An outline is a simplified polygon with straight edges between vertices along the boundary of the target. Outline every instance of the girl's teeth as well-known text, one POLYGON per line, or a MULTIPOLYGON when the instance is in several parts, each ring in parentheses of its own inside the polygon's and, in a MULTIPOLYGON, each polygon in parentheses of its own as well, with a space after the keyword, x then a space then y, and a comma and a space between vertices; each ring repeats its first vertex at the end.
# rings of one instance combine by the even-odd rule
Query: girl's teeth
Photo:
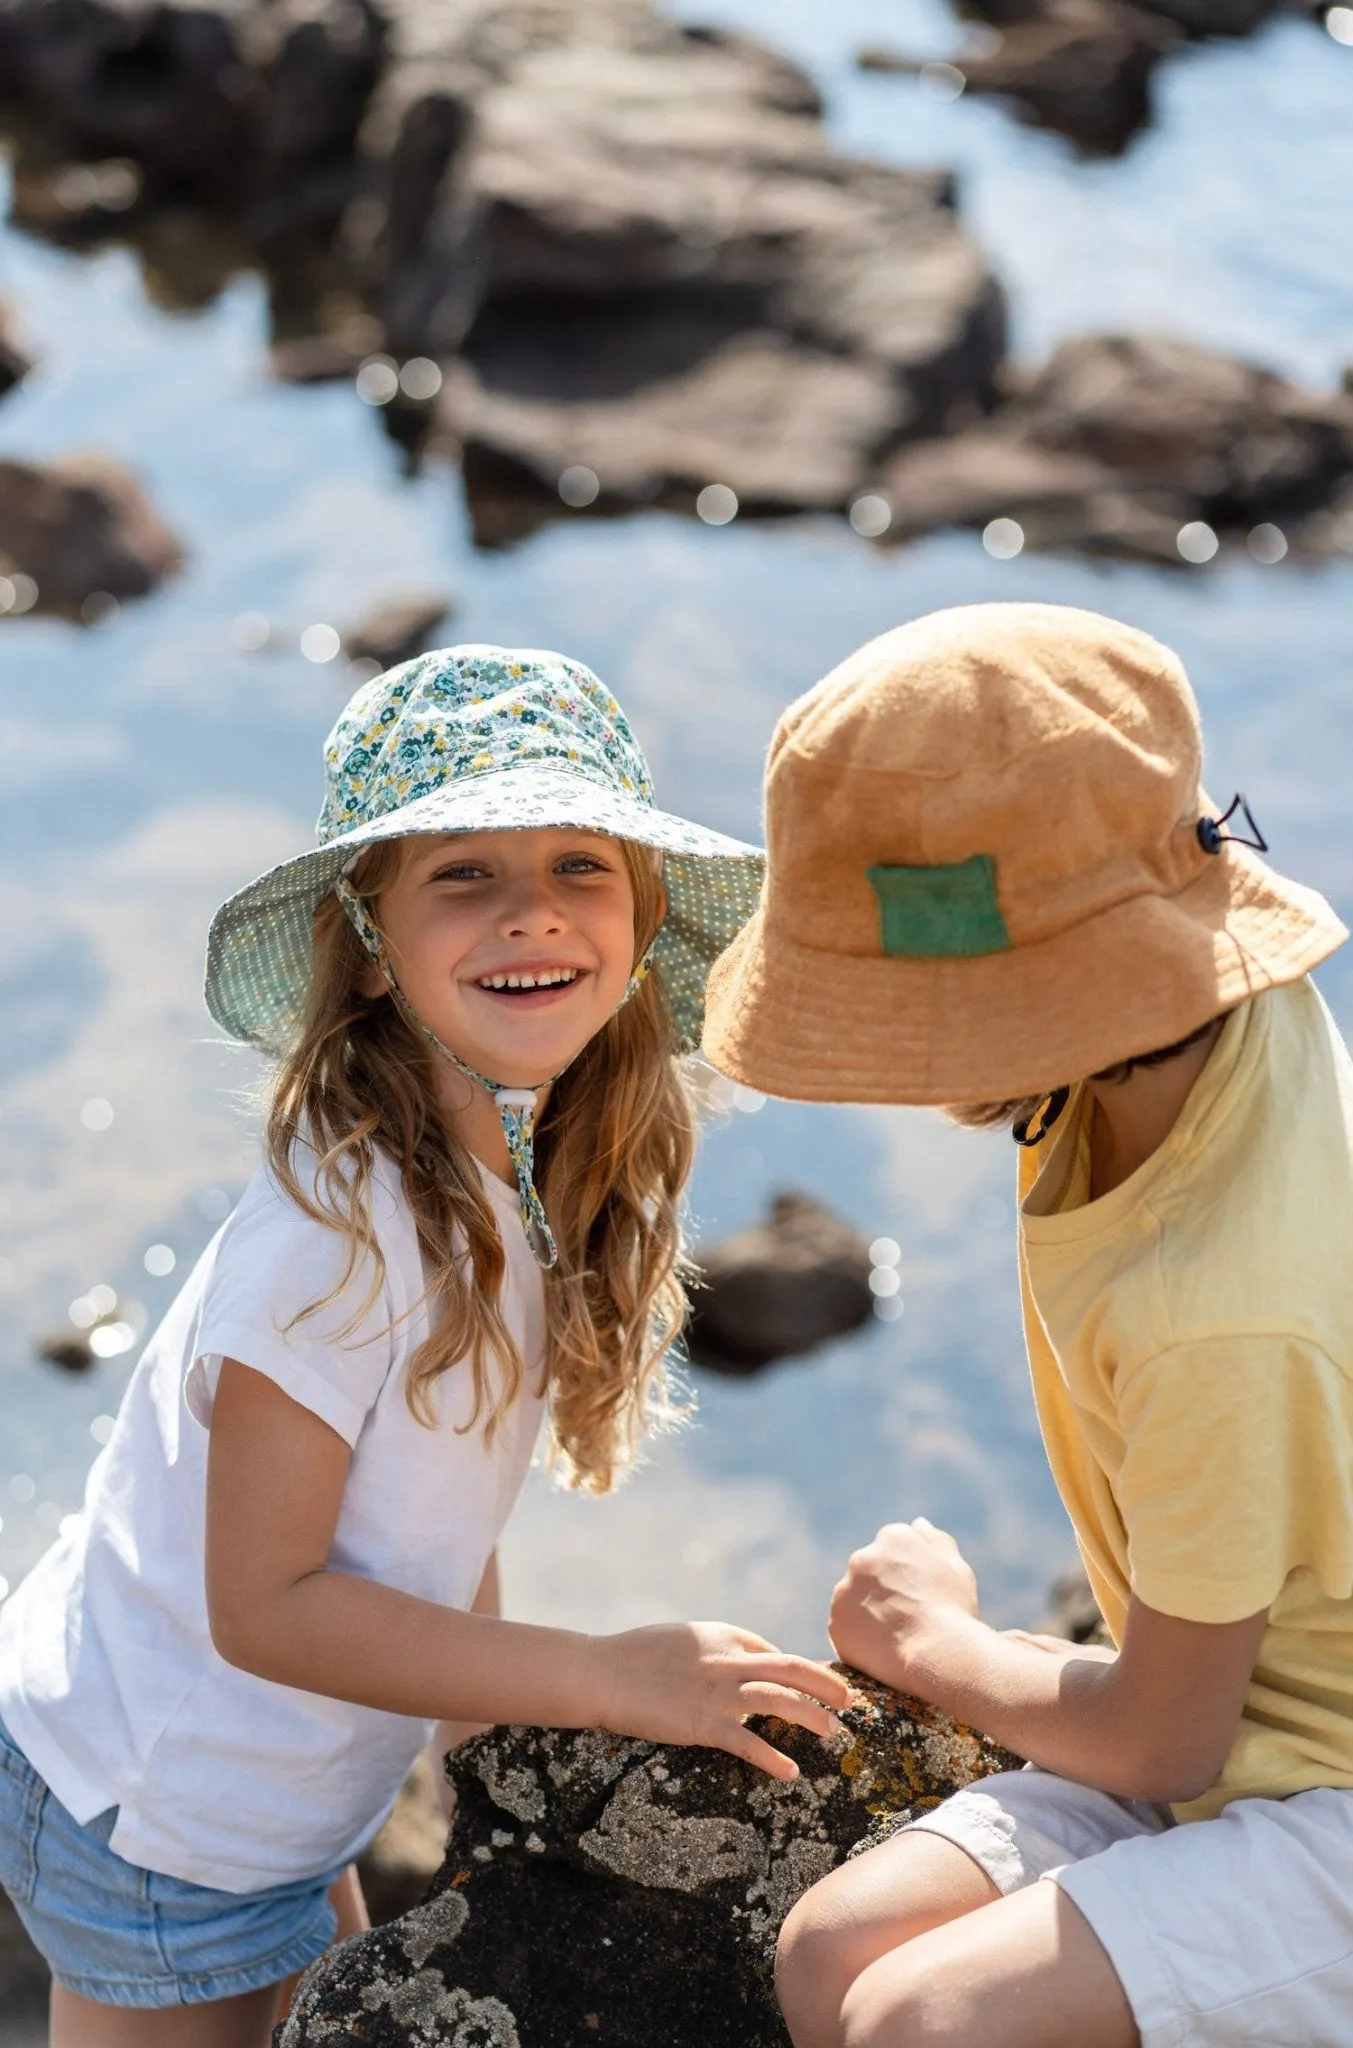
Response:
POLYGON ((481 978, 481 986, 495 990, 506 988, 525 989, 563 985, 576 980, 576 970, 560 970, 537 975, 521 974, 499 975, 481 978))

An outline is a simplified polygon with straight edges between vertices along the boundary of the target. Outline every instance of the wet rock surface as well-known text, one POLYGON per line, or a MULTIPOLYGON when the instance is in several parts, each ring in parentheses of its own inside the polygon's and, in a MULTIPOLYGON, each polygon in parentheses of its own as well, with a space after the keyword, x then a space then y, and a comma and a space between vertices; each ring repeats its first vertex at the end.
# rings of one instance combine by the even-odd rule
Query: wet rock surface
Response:
POLYGON ((716 1751, 670 1748, 596 1733, 499 1728, 470 1742, 448 1760, 458 1802, 444 1861, 424 1904, 391 1925, 343 1944, 306 1973, 276 2048, 356 2042, 378 2048, 430 2042, 458 2048, 580 2048, 595 2041, 642 2048, 788 2048, 770 1986, 774 1944, 784 1914, 810 1883, 962 1785, 1016 1761, 984 1739, 872 1682, 860 1679, 842 1736, 829 1743, 771 1722, 772 1738, 800 1762, 801 1778, 786 1786, 716 1751))
POLYGON ((183 551, 133 476, 119 465, 90 456, 45 465, 0 458, 0 578, 24 577, 36 588, 27 608, 89 624, 98 623, 109 602, 144 597, 183 564, 183 551))
POLYGON ((342 632, 342 649, 350 661, 371 664, 373 673, 412 658, 438 644, 438 635, 455 608, 449 596, 415 595, 389 601, 342 632))
POLYGON ((775 1194, 766 1221, 696 1256, 702 1282, 693 1293, 687 1344, 691 1359, 700 1366, 735 1377, 752 1375, 779 1359, 801 1355, 864 1325, 873 1314, 869 1248, 862 1236, 813 1199, 791 1191, 775 1194))
MULTIPOLYGON (((1087 154, 1117 156, 1150 123, 1152 78, 1161 59, 1193 39, 1246 36, 1279 13, 1289 11, 1286 0, 961 0, 959 11, 967 20, 980 22, 992 36, 956 58, 962 85, 973 92, 1005 96, 1021 119, 1062 134, 1087 154)), ((862 68, 917 73, 920 63, 892 50, 861 51, 862 68)))
MULTIPOLYGON (((413 470, 429 452, 461 463, 477 543, 507 545, 553 519, 616 515, 655 504, 708 517, 847 509, 878 495, 859 530, 884 540, 1011 517, 1029 545, 1177 563, 1180 526, 1284 523, 1283 547, 1346 552, 1353 495, 1345 400, 1319 400, 1233 360, 1146 337, 1092 337, 1062 349, 1032 386, 1010 390, 1003 291, 961 223, 947 173, 894 170, 846 156, 828 142, 813 81, 753 38, 674 24, 652 0, 227 0, 183 10, 158 0, 0 0, 0 124, 11 136, 16 220, 67 247, 129 243, 158 304, 206 306, 241 267, 260 268, 269 286, 274 371, 297 383, 355 376, 413 470), (1114 445, 1082 400, 1095 383, 1132 417, 1114 445)), ((1120 149, 1147 116, 1154 64, 1192 38, 1250 33, 1281 10, 1275 0, 973 0, 960 11, 982 34, 949 83, 1002 94, 1091 150, 1120 149)), ((929 70, 883 52, 873 62, 929 70)))
POLYGON ((167 304, 202 305, 243 263, 260 265, 270 282, 275 366, 297 382, 353 373, 366 350, 430 359, 449 370, 436 405, 391 404, 387 419, 400 438, 460 453, 486 500, 480 539, 507 539, 560 512, 559 476, 587 470, 599 511, 655 501, 690 506, 705 485, 725 484, 750 511, 843 506, 882 452, 921 423, 987 403, 1004 346, 1004 296, 955 213, 950 179, 855 162, 828 144, 815 86, 794 64, 746 36, 677 26, 649 0, 393 0, 298 0, 178 10, 147 0, 86 0, 72 17, 43 0, 0 0, 0 120, 14 135, 16 219, 74 247, 116 236, 138 248, 151 292, 167 304))
POLYGON ((1308 524, 1314 548, 1323 529, 1312 522, 1353 476, 1353 400, 1347 390, 1332 396, 1311 394, 1255 366, 1183 343, 1153 337, 1105 336, 1069 342, 994 414, 961 434, 908 444, 880 470, 875 486, 891 506, 890 538, 901 540, 940 525, 984 527, 996 517, 1013 520, 1028 545, 1180 562, 1179 534, 1191 522, 1202 522, 1219 533, 1252 534, 1257 526, 1283 525, 1278 545, 1299 547, 1308 524))

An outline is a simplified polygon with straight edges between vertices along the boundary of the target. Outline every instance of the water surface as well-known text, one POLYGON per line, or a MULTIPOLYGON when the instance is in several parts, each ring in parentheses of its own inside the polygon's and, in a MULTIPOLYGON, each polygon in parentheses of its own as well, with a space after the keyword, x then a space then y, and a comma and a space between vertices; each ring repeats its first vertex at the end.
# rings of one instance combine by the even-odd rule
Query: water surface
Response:
MULTIPOLYGON (((1349 809, 1353 565, 1262 567, 1233 547, 1208 568, 1177 571, 986 555, 976 537, 950 534, 886 555, 827 518, 711 530, 666 514, 557 525, 502 555, 474 554, 456 474, 435 466, 410 483, 376 416, 345 386, 290 390, 269 382, 262 290, 247 274, 193 317, 157 310, 124 251, 79 258, 0 229, 0 291, 16 302, 43 367, 0 407, 0 452, 43 456, 96 447, 131 463, 191 552, 184 576, 96 633, 35 619, 0 624, 0 1302, 0 1573, 13 1584, 78 1501, 83 1474, 127 1374, 121 1359, 73 1382, 31 1359, 32 1336, 62 1326, 71 1300, 103 1281, 157 1315, 252 1165, 251 1060, 216 1043, 197 994, 205 921, 222 895, 305 842, 319 799, 319 745, 345 694, 337 669, 233 648, 231 620, 255 610, 289 627, 344 621, 409 588, 455 591, 454 637, 564 647, 615 687, 649 751, 663 802, 745 837, 758 834, 760 761, 779 710, 860 640, 936 605, 1009 596, 1081 603, 1116 613, 1172 641, 1188 660, 1205 713, 1213 791, 1246 788, 1281 863, 1353 911, 1349 809), (142 1262, 152 1243, 176 1252, 177 1274, 153 1279, 142 1262), (83 1106, 111 1103, 110 1127, 86 1129, 83 1106)), ((1026 1386, 1013 1283, 1010 1143, 958 1133, 925 1113, 771 1105, 731 1115, 707 1136, 691 1202, 695 1235, 717 1236, 757 1215, 774 1187, 803 1186, 902 1247, 903 1319, 744 1387, 704 1381, 701 1420, 610 1503, 574 1502, 532 1485, 505 1546, 512 1608, 603 1627, 673 1613, 721 1614, 810 1647, 820 1643, 824 1599, 846 1550, 886 1518, 923 1513, 953 1529, 973 1556, 994 1618, 1027 1619, 1072 1546, 1044 1468, 1026 1386)), ((996 103, 936 103, 914 82, 855 73, 853 51, 886 40, 941 57, 957 46, 948 10, 924 0, 731 0, 680 9, 776 37, 820 77, 843 145, 899 163, 957 165, 965 214, 1010 288, 1015 352, 1033 362, 1067 334, 1112 328, 1162 331, 1242 353, 1327 390, 1353 359, 1353 52, 1294 19, 1242 44, 1192 49, 1161 72, 1158 126, 1120 163, 1084 166, 1060 140, 1023 129, 996 103)), ((1345 1025, 1353 1020, 1351 969, 1337 958, 1321 979, 1345 1025)))

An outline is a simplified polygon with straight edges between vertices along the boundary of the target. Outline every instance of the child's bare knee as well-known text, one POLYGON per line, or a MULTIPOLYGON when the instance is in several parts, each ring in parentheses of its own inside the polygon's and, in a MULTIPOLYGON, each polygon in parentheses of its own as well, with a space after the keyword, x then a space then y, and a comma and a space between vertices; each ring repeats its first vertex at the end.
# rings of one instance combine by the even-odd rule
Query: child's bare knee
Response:
POLYGON ((844 1992, 840 2014, 840 2048, 894 2048, 898 2041, 927 2040, 949 2040, 948 2034, 934 2032, 937 2017, 927 1991, 924 1973, 910 1969, 906 1957, 892 1957, 884 1982, 880 1971, 865 1971, 844 1992))
POLYGON ((846 1944, 847 1931, 820 1883, 803 1894, 789 1911, 779 1933, 775 1959, 775 1986, 783 2009, 800 2004, 803 1989, 820 1987, 824 1975, 834 1975, 841 1968, 840 1957, 846 1944))

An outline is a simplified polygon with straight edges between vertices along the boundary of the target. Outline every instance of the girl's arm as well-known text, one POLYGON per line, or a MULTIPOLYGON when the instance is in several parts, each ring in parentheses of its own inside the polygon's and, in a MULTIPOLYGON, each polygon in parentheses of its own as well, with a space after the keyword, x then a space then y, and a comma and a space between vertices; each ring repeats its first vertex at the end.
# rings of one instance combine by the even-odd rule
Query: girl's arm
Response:
POLYGON ((1175 1803, 1198 1797, 1213 1784, 1229 1754, 1267 1619, 1266 1611, 1229 1624, 1194 1623, 1159 1613, 1133 1597, 1119 1653, 995 1631, 978 1620, 975 1581, 952 1538, 920 1521, 889 1526, 851 1560, 833 1598, 830 1634, 843 1659, 954 1714, 1044 1768, 1123 1797, 1175 1803))
POLYGON ((824 1736, 835 1730, 832 1709, 850 1698, 846 1682, 818 1662, 782 1654, 756 1636, 719 1624, 667 1625, 599 1637, 517 1623, 443 1606, 327 1567, 352 1452, 338 1434, 263 1375, 228 1358, 222 1365, 211 1422, 207 1499, 206 1588, 212 1639, 224 1659, 274 1682, 421 1719, 605 1728, 658 1741, 718 1746, 785 1780, 798 1775, 793 1762, 742 1725, 746 1715, 772 1713, 824 1736))
MULTIPOLYGON (((444 1773, 443 1762, 446 1753, 493 1724, 444 1720, 438 1723, 427 1752, 432 1768, 439 1804, 448 1822, 455 1812, 455 1791, 444 1773)), ((490 1556, 470 1612, 501 1619, 502 1607, 498 1556, 496 1550, 490 1556)))

